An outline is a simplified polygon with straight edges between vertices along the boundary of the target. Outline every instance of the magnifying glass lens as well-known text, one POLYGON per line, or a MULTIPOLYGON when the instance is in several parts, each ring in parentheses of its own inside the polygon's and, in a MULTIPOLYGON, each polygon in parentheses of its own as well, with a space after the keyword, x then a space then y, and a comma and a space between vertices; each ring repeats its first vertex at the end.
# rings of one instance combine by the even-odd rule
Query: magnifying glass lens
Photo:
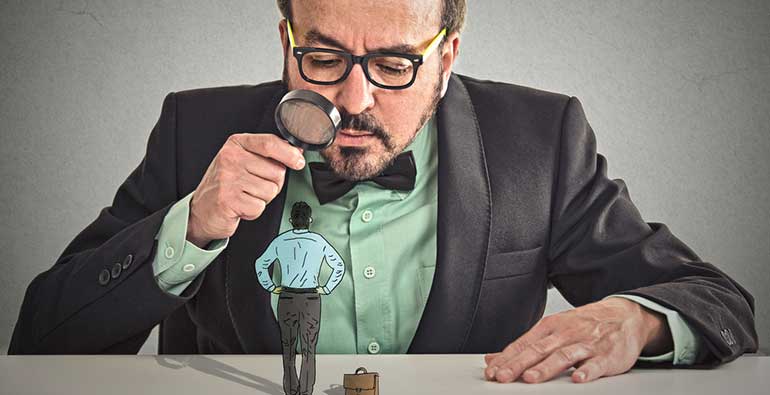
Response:
POLYGON ((321 150, 332 144, 341 121, 340 113, 329 100, 314 91, 306 90, 294 90, 287 93, 282 99, 275 111, 275 121, 281 135, 294 146, 310 150, 321 150))
POLYGON ((309 102, 298 100, 291 100, 283 103, 279 110, 279 115, 284 126, 293 136, 302 141, 309 144, 318 145, 325 144, 334 137, 335 129, 329 116, 318 106, 309 102))

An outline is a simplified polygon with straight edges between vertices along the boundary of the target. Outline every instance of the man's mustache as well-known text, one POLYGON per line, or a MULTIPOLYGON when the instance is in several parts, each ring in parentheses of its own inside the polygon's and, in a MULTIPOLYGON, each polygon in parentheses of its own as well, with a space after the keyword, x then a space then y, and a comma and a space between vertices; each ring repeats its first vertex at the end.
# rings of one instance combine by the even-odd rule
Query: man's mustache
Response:
POLYGON ((344 129, 357 130, 372 133, 373 136, 381 140, 385 147, 391 149, 392 145, 391 137, 384 129, 376 118, 369 113, 351 114, 342 109, 340 112, 341 117, 340 130, 344 129))

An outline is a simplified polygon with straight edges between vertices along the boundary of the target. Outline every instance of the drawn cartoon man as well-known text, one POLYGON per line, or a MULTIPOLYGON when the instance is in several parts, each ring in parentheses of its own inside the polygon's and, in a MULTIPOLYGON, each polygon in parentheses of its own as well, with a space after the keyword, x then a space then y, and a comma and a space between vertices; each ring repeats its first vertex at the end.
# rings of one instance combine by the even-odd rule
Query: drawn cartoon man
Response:
POLYGON ((321 307, 319 294, 329 295, 341 281, 345 270, 344 262, 336 251, 320 234, 309 231, 309 227, 313 220, 311 207, 306 202, 296 202, 292 207, 290 220, 293 229, 280 234, 273 240, 266 250, 254 263, 259 284, 269 292, 280 294, 277 308, 277 312, 281 335, 284 373, 283 386, 286 395, 310 395, 315 381, 315 352, 320 326, 321 307), (325 286, 319 286, 318 277, 324 258, 333 271, 325 286), (276 259, 280 262, 281 278, 281 285, 277 287, 271 278, 268 269, 276 259), (302 366, 299 379, 295 367, 296 344, 298 336, 301 338, 302 366))

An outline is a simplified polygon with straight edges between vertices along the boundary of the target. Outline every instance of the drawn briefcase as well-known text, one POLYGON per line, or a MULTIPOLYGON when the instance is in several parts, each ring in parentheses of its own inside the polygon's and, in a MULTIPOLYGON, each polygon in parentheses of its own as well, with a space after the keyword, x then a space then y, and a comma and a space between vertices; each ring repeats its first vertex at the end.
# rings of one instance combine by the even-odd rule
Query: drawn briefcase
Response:
POLYGON ((344 374, 343 385, 345 391, 345 395, 379 395, 378 381, 379 377, 378 373, 374 372, 369 373, 364 367, 359 367, 355 372, 355 374, 344 374))

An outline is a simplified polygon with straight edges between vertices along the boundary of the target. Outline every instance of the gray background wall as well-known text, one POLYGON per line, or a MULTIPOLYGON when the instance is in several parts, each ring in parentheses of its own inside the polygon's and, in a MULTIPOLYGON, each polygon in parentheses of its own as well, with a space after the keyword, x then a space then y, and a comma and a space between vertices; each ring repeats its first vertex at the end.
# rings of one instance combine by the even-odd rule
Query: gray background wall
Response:
MULTIPOLYGON (((769 286, 770 232, 770 1, 639 0, 605 1, 501 1, 471 0, 457 71, 483 78, 506 81, 579 96, 597 135, 599 151, 608 157, 610 177, 625 179, 633 199, 648 222, 664 222, 705 260, 714 263, 740 282, 756 297, 758 328, 763 346, 770 341, 769 286)), ((278 13, 273 0, 189 1, 5 1, 0 4, 0 247, 0 351, 5 353, 26 287, 36 274, 50 267, 66 245, 110 201, 119 184, 141 160, 148 135, 159 114, 161 102, 166 92, 206 86, 248 84, 279 78, 281 63, 277 29, 278 13)), ((569 308, 556 293, 550 294, 548 312, 569 308)), ((141 352, 154 353, 156 339, 152 336, 141 352)))

